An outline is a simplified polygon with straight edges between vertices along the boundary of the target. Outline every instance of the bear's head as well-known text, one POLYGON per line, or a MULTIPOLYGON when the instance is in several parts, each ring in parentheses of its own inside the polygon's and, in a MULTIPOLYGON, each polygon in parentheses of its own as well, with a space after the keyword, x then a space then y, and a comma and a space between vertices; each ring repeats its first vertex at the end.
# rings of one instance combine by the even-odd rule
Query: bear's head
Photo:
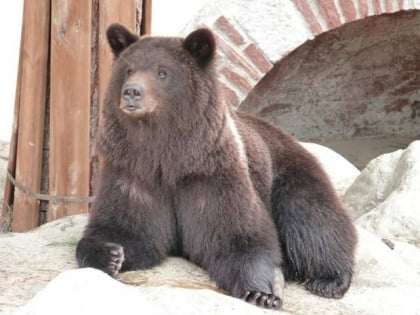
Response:
POLYGON ((186 38, 170 37, 158 37, 146 36, 140 37, 130 32, 123 26, 119 24, 112 24, 107 31, 107 38, 115 58, 108 97, 105 106, 111 106, 118 107, 123 116, 140 121, 159 115, 160 119, 166 114, 171 113, 173 118, 173 113, 177 115, 176 120, 181 121, 199 115, 203 112, 206 105, 215 97, 214 78, 212 68, 215 52, 215 40, 213 34, 207 29, 199 29, 189 34, 186 38))

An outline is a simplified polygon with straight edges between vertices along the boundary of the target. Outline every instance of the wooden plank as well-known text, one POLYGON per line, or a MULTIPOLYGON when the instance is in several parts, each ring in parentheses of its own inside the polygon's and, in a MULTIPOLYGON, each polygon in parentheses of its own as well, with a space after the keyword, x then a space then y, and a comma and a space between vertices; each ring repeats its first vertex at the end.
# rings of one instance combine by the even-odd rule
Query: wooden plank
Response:
MULTIPOLYGON (((109 82, 112 66, 113 57, 106 38, 106 31, 109 26, 114 23, 120 23, 124 25, 133 32, 139 33, 140 25, 140 21, 138 20, 141 15, 142 0, 126 0, 123 6, 120 0, 101 0, 98 4, 98 11, 97 50, 97 80, 98 98, 97 102, 99 115, 98 116, 98 129, 101 129, 102 121, 101 116, 104 98, 109 82)), ((95 185, 95 176, 97 175, 97 171, 101 169, 102 161, 97 152, 93 152, 93 160, 100 161, 93 170, 93 179, 92 184, 95 185)))
MULTIPOLYGON (((17 97, 19 104, 17 139, 16 170, 16 181, 35 193, 39 193, 41 178, 41 172, 43 144, 43 136, 46 99, 48 63, 50 12, 50 0, 42 0, 38 1, 24 1, 21 51, 20 90, 17 97)), ((13 208, 13 232, 24 232, 39 225, 39 201, 15 188, 13 208)))
POLYGON ((106 31, 109 25, 113 23, 120 23, 124 25, 133 32, 139 33, 139 27, 138 14, 141 10, 142 0, 131 0, 125 1, 123 6, 120 0, 101 0, 99 3, 99 19, 98 42, 98 75, 99 105, 100 109, 102 109, 104 95, 108 85, 112 66, 112 55, 106 37, 106 31))
POLYGON ((152 0, 143 0, 143 5, 141 27, 141 34, 144 35, 149 35, 151 34, 152 16, 152 0))
MULTIPOLYGON (((89 157, 89 148, 91 77, 91 59, 92 1, 80 0, 52 0, 51 15, 51 73, 50 112, 50 148, 49 183, 50 195, 87 197, 89 193, 89 180, 90 176, 89 157)), ((70 215, 87 212, 89 203, 76 203, 50 202, 48 213, 48 221, 70 215)))

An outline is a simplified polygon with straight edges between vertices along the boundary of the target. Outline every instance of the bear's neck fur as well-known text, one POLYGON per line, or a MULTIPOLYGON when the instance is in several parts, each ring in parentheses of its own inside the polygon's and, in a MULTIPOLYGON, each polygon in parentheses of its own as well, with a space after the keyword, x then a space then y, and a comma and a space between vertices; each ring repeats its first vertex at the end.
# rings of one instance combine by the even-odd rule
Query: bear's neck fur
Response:
MULTIPOLYGON (((148 119, 134 121, 119 111, 114 101, 106 101, 103 114, 104 121, 99 136, 98 144, 105 163, 109 164, 127 176, 131 176, 146 184, 154 185, 158 182, 173 186, 181 179, 192 175, 205 176, 214 172, 223 165, 226 166, 226 161, 220 161, 221 152, 236 150, 230 136, 228 136, 227 119, 233 120, 234 114, 224 102, 220 100, 218 88, 208 88, 209 93, 198 93, 192 104, 170 104, 175 108, 180 106, 188 109, 189 113, 185 115, 189 120, 176 119, 170 114, 153 116, 148 119), (205 105, 195 113, 191 114, 198 101, 202 104, 205 99, 205 105), (204 169, 207 174, 202 174, 204 169), (179 121, 183 122, 180 126, 179 121)), ((211 82, 211 86, 215 87, 216 83, 211 82)))

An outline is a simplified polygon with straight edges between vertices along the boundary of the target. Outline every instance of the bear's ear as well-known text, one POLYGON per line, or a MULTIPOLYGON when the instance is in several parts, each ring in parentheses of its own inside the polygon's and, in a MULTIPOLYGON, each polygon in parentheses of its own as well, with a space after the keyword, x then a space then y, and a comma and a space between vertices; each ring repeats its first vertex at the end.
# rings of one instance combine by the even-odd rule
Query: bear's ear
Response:
POLYGON ((139 36, 128 31, 123 25, 117 23, 109 26, 106 33, 109 44, 115 57, 116 57, 131 44, 139 39, 139 36))
POLYGON ((205 66, 212 60, 215 53, 216 46, 215 39, 211 31, 204 28, 202 28, 195 31, 188 35, 184 41, 183 46, 197 61, 200 66, 205 66))

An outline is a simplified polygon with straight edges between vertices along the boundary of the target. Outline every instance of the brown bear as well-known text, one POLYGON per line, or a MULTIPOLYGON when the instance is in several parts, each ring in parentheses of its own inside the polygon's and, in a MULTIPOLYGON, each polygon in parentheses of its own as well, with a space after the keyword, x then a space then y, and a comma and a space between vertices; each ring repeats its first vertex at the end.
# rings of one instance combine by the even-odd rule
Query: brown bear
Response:
POLYGON ((103 157, 103 168, 96 198, 91 210, 89 222, 76 250, 78 266, 98 268, 113 276, 122 271, 147 268, 157 265, 170 255, 181 256, 204 268, 219 287, 233 296, 262 307, 277 309, 281 307, 281 300, 273 292, 274 269, 280 266, 286 279, 302 282, 308 290, 318 295, 331 298, 341 298, 349 287, 352 276, 356 235, 351 220, 341 205, 327 177, 315 159, 290 136, 277 127, 252 116, 232 110, 226 104, 219 88, 215 66, 216 43, 213 34, 207 29, 196 30, 185 38, 136 36, 117 23, 108 28, 107 37, 115 58, 109 87, 104 101, 103 124, 98 143, 103 157))

